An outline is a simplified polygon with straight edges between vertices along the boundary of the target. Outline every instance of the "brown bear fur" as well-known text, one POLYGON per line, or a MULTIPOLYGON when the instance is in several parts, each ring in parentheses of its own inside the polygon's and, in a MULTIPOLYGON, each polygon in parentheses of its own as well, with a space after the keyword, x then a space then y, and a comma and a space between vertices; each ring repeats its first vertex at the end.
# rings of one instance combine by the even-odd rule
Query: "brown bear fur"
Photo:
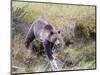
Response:
POLYGON ((52 49, 56 41, 59 40, 60 41, 62 39, 60 35, 60 32, 57 32, 57 30, 45 20, 41 18, 39 18, 35 20, 32 24, 26 36, 25 40, 25 44, 26 48, 29 48, 30 43, 36 38, 39 39, 39 40, 41 43, 45 51, 45 52, 50 60, 54 59, 53 58, 52 53, 53 55, 52 49))

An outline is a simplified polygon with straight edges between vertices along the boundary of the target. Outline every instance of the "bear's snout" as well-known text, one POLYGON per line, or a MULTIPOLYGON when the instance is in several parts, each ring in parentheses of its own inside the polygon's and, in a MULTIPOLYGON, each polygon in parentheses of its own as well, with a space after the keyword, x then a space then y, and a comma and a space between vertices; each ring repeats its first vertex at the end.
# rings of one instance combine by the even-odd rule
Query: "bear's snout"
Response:
POLYGON ((61 44, 57 44, 57 48, 60 48, 61 46, 61 44))
POLYGON ((56 48, 60 48, 61 46, 61 42, 58 40, 56 40, 55 44, 56 48))

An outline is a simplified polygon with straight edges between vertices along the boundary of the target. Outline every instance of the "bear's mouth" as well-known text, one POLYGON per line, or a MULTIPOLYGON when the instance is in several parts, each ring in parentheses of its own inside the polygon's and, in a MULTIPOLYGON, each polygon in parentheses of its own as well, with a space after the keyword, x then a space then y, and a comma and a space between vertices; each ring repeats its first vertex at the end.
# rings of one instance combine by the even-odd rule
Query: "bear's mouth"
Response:
POLYGON ((56 45, 57 48, 60 48, 61 46, 61 44, 56 45))
POLYGON ((54 45, 52 49, 54 51, 52 52, 58 51, 59 51, 59 50, 61 47, 60 43, 59 45, 54 45))

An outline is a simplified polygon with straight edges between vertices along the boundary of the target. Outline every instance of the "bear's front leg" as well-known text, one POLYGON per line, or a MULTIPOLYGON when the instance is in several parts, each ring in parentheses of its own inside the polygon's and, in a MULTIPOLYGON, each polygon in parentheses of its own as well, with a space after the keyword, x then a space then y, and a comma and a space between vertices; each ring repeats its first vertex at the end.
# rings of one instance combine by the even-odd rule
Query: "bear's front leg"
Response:
POLYGON ((53 54, 52 50, 53 44, 51 42, 47 41, 43 42, 43 45, 45 52, 46 53, 49 60, 53 60, 53 58, 52 54, 53 54))
POLYGON ((49 60, 49 61, 52 71, 58 71, 59 70, 55 59, 53 56, 52 47, 53 49, 53 43, 52 43, 48 41, 46 41, 43 45, 46 53, 49 60))

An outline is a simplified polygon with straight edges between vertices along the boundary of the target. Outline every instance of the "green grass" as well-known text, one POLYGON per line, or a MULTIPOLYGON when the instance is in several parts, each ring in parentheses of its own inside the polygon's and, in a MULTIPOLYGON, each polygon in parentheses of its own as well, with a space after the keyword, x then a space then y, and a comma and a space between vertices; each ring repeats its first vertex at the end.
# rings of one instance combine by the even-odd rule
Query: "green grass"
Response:
MULTIPOLYGON (((63 62, 64 62, 64 66, 63 66, 62 70, 67 70, 84 69, 91 69, 95 68, 96 63, 94 62, 96 61, 95 58, 96 58, 95 55, 96 50, 95 49, 95 38, 93 41, 91 38, 90 33, 96 33, 95 16, 95 7, 93 6, 87 6, 69 5, 60 5, 54 4, 36 3, 18 2, 13 1, 12 4, 12 9, 13 7, 12 14, 13 15, 18 18, 19 21, 24 24, 28 26, 32 25, 31 24, 36 18, 41 17, 45 19, 51 24, 57 28, 61 30, 62 30, 63 34, 64 42, 71 41, 73 42, 73 44, 65 45, 63 49, 56 53, 57 54, 57 58, 63 62), (80 30, 81 31, 76 32, 76 33, 80 33, 85 36, 84 40, 80 40, 78 39, 82 39, 75 36, 75 31, 72 31, 75 29, 75 25, 76 27, 78 26, 80 30), (25 7, 21 13, 20 12, 17 13, 17 11, 20 7, 21 11, 23 7, 24 7, 25 5, 25 7), (19 13, 19 15, 17 16, 15 15, 18 14, 19 13), (23 16, 21 15, 26 14, 23 16), (75 40, 77 39, 80 41, 75 40)), ((12 34, 14 34, 14 36, 12 39, 12 67, 15 66, 20 67, 16 70, 13 72, 18 73, 23 72, 21 73, 31 72, 48 71, 48 69, 46 69, 48 67, 48 64, 43 57, 38 57, 36 53, 30 54, 27 58, 28 53, 24 45, 25 35, 22 31, 21 33, 16 32, 16 23, 12 22, 12 34), (44 69, 42 68, 46 68, 44 69)), ((39 43, 35 41, 36 43, 36 47, 39 47, 39 43)))

